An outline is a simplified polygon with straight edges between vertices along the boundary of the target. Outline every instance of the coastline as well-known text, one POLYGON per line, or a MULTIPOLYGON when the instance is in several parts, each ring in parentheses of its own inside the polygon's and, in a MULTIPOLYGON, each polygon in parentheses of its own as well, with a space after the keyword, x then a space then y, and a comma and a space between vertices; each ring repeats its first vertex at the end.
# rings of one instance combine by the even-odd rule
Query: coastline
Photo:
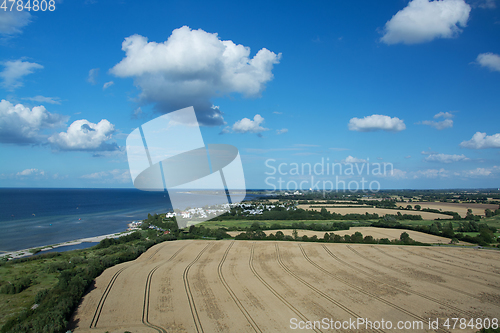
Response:
POLYGON ((131 230, 122 232, 103 235, 85 238, 78 239, 62 243, 40 246, 14 251, 0 253, 0 258, 8 258, 8 260, 16 259, 26 257, 36 255, 29 251, 39 249, 42 251, 37 253, 41 253, 52 249, 65 246, 76 245, 83 243, 96 243, 93 245, 97 245, 101 240, 108 238, 114 238, 127 235, 132 233, 136 230, 131 230))

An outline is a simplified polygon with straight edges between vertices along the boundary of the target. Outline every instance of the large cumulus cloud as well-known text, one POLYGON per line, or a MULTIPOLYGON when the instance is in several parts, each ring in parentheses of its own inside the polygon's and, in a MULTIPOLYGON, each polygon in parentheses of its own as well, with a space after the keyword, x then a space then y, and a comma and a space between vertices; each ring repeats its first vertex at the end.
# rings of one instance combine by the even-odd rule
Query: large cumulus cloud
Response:
POLYGON ((30 109, 22 104, 15 105, 6 100, 0 100, 0 143, 25 144, 41 143, 45 137, 42 133, 44 129, 63 126, 69 117, 48 112, 44 106, 36 106, 30 109))
POLYGON ((196 110, 199 121, 205 125, 219 125, 224 123, 222 114, 217 108, 212 108, 211 98, 234 93, 239 93, 246 97, 258 97, 265 88, 265 84, 273 78, 272 70, 274 65, 279 63, 281 56, 264 48, 258 51, 254 57, 250 59, 250 48, 233 42, 229 40, 221 41, 216 33, 209 33, 202 30, 192 30, 187 25, 173 31, 171 36, 163 43, 149 42, 147 38, 139 35, 129 36, 122 44, 122 49, 126 54, 125 58, 110 70, 112 74, 122 78, 133 77, 135 85, 140 89, 140 99, 142 103, 154 103, 159 111, 166 113, 192 105, 196 110))

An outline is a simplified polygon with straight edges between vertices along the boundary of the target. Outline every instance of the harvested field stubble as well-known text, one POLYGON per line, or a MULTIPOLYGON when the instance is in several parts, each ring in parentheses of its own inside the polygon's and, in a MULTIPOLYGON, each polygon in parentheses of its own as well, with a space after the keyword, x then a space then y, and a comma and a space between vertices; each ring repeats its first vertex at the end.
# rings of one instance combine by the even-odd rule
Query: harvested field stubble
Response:
MULTIPOLYGON (((373 321, 391 321, 394 326, 400 321, 423 321, 424 331, 428 331, 428 318, 498 318, 500 311, 500 265, 498 261, 500 253, 473 249, 345 244, 301 243, 297 242, 205 241, 172 241, 157 245, 136 260, 110 268, 96 279, 95 288, 86 295, 74 315, 75 332, 216 332, 276 332, 291 331, 291 319, 306 321, 320 321, 324 318, 345 321, 367 318, 373 321)), ((476 330, 466 329, 460 332, 471 332, 476 330)), ((315 331, 329 331, 323 327, 315 331)), ((359 331, 369 331, 360 326, 359 331)))

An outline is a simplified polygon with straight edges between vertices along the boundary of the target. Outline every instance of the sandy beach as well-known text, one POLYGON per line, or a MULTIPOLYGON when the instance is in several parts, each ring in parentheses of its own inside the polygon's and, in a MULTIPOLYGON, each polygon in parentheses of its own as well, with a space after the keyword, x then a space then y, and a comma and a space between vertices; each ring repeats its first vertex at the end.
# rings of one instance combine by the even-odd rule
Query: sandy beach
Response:
POLYGON ((42 253, 51 249, 60 247, 80 244, 85 242, 90 243, 96 243, 95 245, 102 240, 108 238, 114 238, 127 235, 133 233, 135 230, 117 233, 109 234, 99 236, 84 238, 74 240, 56 244, 40 246, 14 251, 1 253, 0 256, 2 258, 9 258, 9 260, 18 258, 31 256, 34 254, 30 252, 36 249, 41 249, 42 253))

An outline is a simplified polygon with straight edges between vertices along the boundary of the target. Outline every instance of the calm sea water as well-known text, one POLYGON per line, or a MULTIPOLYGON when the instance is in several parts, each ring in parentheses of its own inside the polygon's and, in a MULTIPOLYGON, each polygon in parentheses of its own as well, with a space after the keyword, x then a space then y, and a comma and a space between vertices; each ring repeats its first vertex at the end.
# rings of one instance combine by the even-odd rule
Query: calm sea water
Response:
MULTIPOLYGON (((172 209, 167 193, 160 192, 147 192, 134 189, 48 189, 0 188, 0 251, 13 251, 32 247, 59 243, 77 239, 124 231, 131 221, 147 218, 148 213, 163 213, 172 209)), ((185 194, 185 206, 188 207, 196 194, 185 194)))

